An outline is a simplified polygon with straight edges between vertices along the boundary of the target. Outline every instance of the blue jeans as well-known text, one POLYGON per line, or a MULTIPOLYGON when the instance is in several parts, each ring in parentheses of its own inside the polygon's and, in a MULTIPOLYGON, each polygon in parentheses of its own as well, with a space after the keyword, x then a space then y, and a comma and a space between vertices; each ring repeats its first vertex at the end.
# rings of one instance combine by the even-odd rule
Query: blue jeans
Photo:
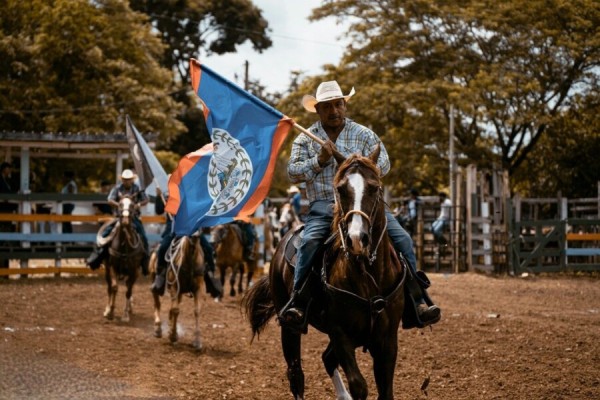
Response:
MULTIPOLYGON (((149 251, 148 239, 146 235, 145 230, 141 221, 139 218, 133 218, 133 226, 136 231, 140 236, 143 243, 145 254, 148 255, 149 251)), ((103 232, 101 236, 105 238, 110 234, 116 225, 116 221, 107 226, 103 232)))
POLYGON ((437 242, 442 243, 440 242, 445 242, 443 235, 445 229, 448 224, 448 220, 438 219, 432 223, 432 232, 437 242))
MULTIPOLYGON (((304 236, 299 250, 299 254, 294 276, 294 290, 299 290, 303 283, 305 278, 310 270, 315 254, 330 234, 333 217, 333 201, 314 201, 310 205, 304 228, 304 236)), ((394 217, 392 213, 386 209, 386 216, 388 224, 387 230, 390 238, 396 251, 402 253, 407 260, 413 272, 416 272, 416 257, 413 248, 413 243, 411 238, 394 217)))

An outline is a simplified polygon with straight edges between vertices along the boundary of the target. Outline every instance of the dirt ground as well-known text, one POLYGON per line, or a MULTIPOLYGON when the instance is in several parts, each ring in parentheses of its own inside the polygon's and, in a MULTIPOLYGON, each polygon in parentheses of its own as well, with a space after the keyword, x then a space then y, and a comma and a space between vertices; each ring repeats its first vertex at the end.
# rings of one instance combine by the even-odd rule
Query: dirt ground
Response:
MULTIPOLYGON (((39 278, 0 280, 0 399, 290 399, 283 358, 279 344, 279 328, 273 320, 259 339, 250 344, 251 331, 240 310, 240 298, 226 297, 222 303, 215 303, 207 296, 202 303, 201 326, 204 349, 199 352, 191 347, 193 322, 192 300, 184 298, 179 328, 182 335, 179 344, 171 345, 166 336, 159 340, 153 336, 152 305, 148 278, 144 278, 135 286, 132 322, 105 321, 102 315, 106 299, 106 289, 102 277, 39 278)), ((395 379, 395 397, 399 399, 600 399, 600 279, 596 276, 492 277, 475 274, 448 275, 429 274, 433 284, 430 293, 443 310, 442 321, 430 329, 401 331, 395 379), (424 392, 420 387, 428 377, 430 383, 424 392)), ((303 340, 303 360, 306 377, 306 399, 334 399, 333 387, 319 359, 328 338, 311 328, 303 340)), ((370 357, 358 350, 359 364, 369 383, 370 399, 376 399, 370 357)), ((119 316, 124 304, 124 286, 120 286, 117 303, 119 316)), ((162 316, 166 320, 168 306, 164 306, 162 316)))

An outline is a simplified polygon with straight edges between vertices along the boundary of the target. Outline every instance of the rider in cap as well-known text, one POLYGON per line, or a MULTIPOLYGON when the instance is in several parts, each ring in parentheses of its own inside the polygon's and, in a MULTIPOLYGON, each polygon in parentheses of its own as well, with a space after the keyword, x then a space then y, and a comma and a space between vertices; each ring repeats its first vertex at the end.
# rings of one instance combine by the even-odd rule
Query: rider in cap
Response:
MULTIPOLYGON (((148 275, 149 249, 148 242, 144 227, 140 219, 140 208, 148 203, 149 200, 145 192, 141 190, 139 186, 134 181, 135 175, 131 169, 125 169, 121 175, 121 183, 113 188, 109 194, 107 200, 110 205, 118 209, 121 198, 127 196, 131 198, 135 204, 136 211, 132 220, 134 227, 140 236, 144 246, 144 256, 142 262, 142 271, 143 275, 148 275)), ((87 259, 87 265, 92 269, 98 269, 107 255, 107 244, 99 250, 95 249, 91 256, 87 259)), ((117 223, 115 221, 107 227, 102 234, 103 237, 107 237, 117 223)))
MULTIPOLYGON (((157 258, 156 273, 153 284, 151 286, 151 291, 159 295, 163 295, 165 290, 166 284, 167 260, 166 256, 172 242, 176 235, 172 228, 172 217, 167 214, 166 224, 161 237, 161 242, 157 251, 157 258)), ((220 286, 220 282, 214 279, 215 264, 214 255, 214 248, 206 238, 204 234, 199 233, 200 242, 204 255, 206 266, 204 273, 206 289, 212 297, 217 298, 222 295, 222 289, 220 286)), ((156 190, 157 194, 155 202, 155 214, 160 215, 165 214, 165 203, 168 198, 168 192, 163 195, 161 189, 157 186, 156 190)))

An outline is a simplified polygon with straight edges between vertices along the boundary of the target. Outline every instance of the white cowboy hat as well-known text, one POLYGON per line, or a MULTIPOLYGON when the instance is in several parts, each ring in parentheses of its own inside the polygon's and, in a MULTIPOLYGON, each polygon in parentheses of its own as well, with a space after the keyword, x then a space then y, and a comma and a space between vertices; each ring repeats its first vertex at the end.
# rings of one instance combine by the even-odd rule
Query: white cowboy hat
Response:
POLYGON ((300 191, 298 187, 294 185, 292 186, 288 189, 287 188, 287 192, 288 194, 295 193, 299 193, 300 191))
POLYGON ((122 171, 121 178, 123 179, 134 179, 134 174, 131 169, 126 169, 122 171))
POLYGON ((316 113, 315 105, 320 102, 329 101, 342 98, 346 101, 355 94, 355 90, 353 86, 350 93, 346 95, 343 94, 341 89, 337 81, 327 81, 322 83, 317 87, 316 97, 309 95, 304 95, 302 100, 302 104, 307 111, 314 113, 316 113))

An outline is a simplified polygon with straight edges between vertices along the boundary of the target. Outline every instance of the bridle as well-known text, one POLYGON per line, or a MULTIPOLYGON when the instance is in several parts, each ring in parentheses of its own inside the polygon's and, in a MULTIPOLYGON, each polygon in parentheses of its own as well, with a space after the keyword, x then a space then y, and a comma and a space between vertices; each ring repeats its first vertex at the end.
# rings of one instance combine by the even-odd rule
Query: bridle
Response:
POLYGON ((373 230, 374 225, 373 220, 378 211, 379 203, 383 196, 383 190, 382 186, 379 186, 373 207, 369 216, 361 210, 357 210, 355 209, 344 212, 339 196, 338 190, 334 190, 334 200, 340 213, 343 215, 338 225, 339 235, 343 252, 347 259, 350 259, 350 254, 347 247, 344 233, 348 231, 348 221, 352 215, 356 214, 362 217, 367 223, 369 235, 368 238, 369 240, 367 252, 368 251, 367 259, 372 266, 377 256, 377 252, 387 228, 387 218, 384 218, 384 227, 382 229, 375 247, 371 249, 372 244, 373 230))
MULTIPOLYGON (((381 294, 381 289, 372 275, 365 267, 364 263, 358 262, 362 273, 367 275, 377 291, 375 295, 365 298, 350 291, 339 288, 332 285, 328 282, 326 268, 322 268, 321 273, 321 278, 326 290, 333 296, 338 296, 343 298, 345 304, 355 304, 357 308, 360 307, 366 309, 368 313, 370 321, 370 327, 367 340, 367 344, 363 347, 363 351, 367 351, 368 345, 371 341, 372 336, 376 321, 379 315, 387 306, 401 296, 403 292, 401 289, 406 278, 407 268, 402 268, 401 278, 387 295, 381 294)), ((372 245, 371 240, 374 226, 373 221, 378 211, 379 213, 380 202, 384 204, 383 200, 383 188, 379 186, 375 200, 375 203, 369 215, 361 210, 350 210, 345 213, 342 207, 337 189, 334 189, 334 199, 339 213, 343 216, 338 224, 339 235, 342 250, 346 258, 350 261, 352 256, 349 252, 346 244, 344 232, 348 231, 348 221, 352 215, 359 215, 367 222, 368 226, 369 238, 367 260, 371 267, 374 265, 379 247, 387 230, 387 218, 384 213, 384 224, 375 247, 371 249, 372 245)), ((393 251, 391 256, 397 258, 393 251)))
POLYGON ((122 207, 122 199, 119 205, 119 223, 123 229, 127 243, 129 244, 131 248, 136 249, 141 243, 141 239, 139 235, 133 234, 129 231, 131 230, 126 228, 124 224, 121 224, 121 220, 123 217, 129 219, 128 225, 132 228, 132 221, 134 217, 134 210, 131 210, 131 205, 133 205, 133 201, 128 197, 125 198, 129 198, 130 202, 129 206, 126 208, 122 207), (128 214, 123 215, 125 211, 128 214))

